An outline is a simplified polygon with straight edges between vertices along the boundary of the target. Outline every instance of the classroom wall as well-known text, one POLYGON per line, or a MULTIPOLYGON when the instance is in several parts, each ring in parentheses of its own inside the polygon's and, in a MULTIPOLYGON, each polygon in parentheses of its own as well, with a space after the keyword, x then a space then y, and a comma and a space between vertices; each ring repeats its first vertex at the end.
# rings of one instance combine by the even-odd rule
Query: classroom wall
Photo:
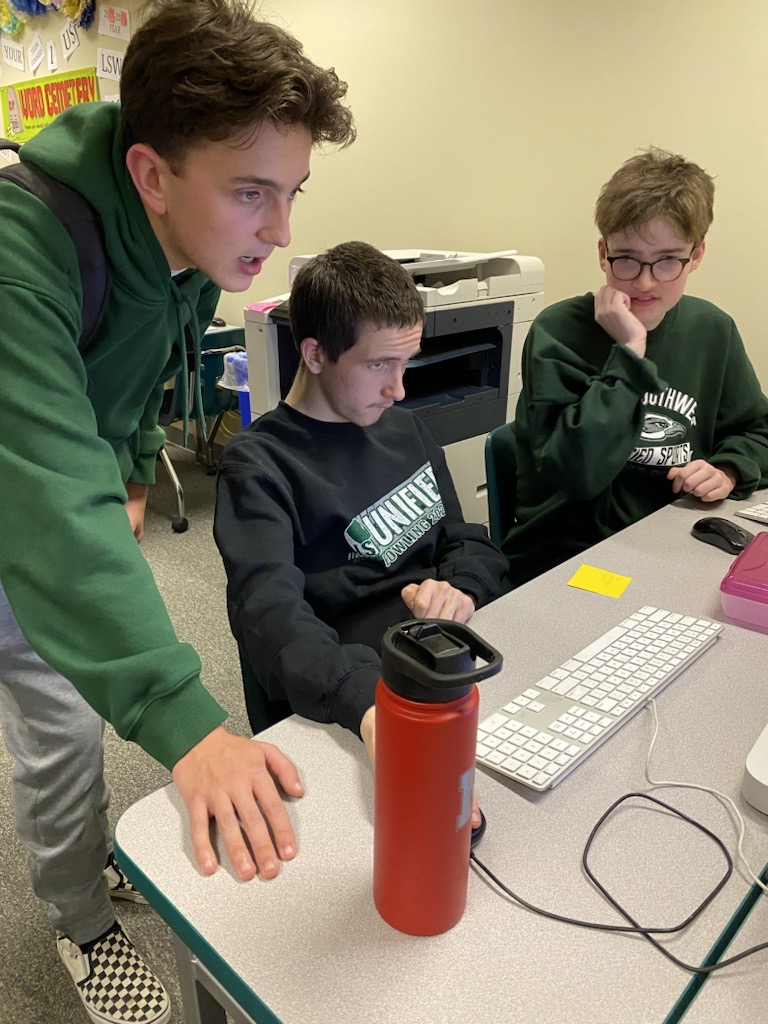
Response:
MULTIPOLYGON (((510 247, 544 259, 548 302, 600 285, 592 212, 598 189, 620 163, 638 149, 654 144, 680 152, 704 166, 716 179, 715 217, 703 266, 692 276, 688 290, 717 302, 735 317, 764 387, 768 390, 765 277, 768 273, 768 197, 762 184, 768 175, 768 6, 759 0, 727 4, 717 0, 675 5, 655 0, 639 5, 602 0, 567 3, 563 0, 309 0, 263 0, 262 14, 296 33, 315 62, 333 66, 349 84, 349 99, 358 123, 359 138, 349 150, 316 156, 306 192, 295 204, 291 250, 275 253, 248 293, 222 297, 220 312, 231 322, 242 322, 242 305, 286 290, 289 254, 315 252, 348 238, 363 238, 383 248, 431 247, 491 251, 510 247)), ((96 45, 121 49, 92 30, 82 34, 79 65, 94 64, 96 45)), ((45 21, 57 35, 63 18, 48 14, 33 21, 36 29, 45 21)), ((0 85, 25 77, 5 67, 0 85)), ((123 0, 135 17, 139 0, 123 0)))
MULTIPOLYGON (((544 259, 548 302, 600 286, 592 208, 600 187, 624 159, 650 144, 672 149, 703 165, 716 178, 715 218, 702 267, 691 277, 689 291, 711 299, 734 315, 764 387, 768 389, 767 301, 764 281, 768 274, 768 6, 760 0, 705 0, 677 5, 655 0, 638 5, 607 0, 472 0, 333 0, 270 0, 262 10, 300 37, 313 61, 334 65, 348 85, 360 137, 349 150, 315 159, 311 180, 294 211, 292 253, 313 252, 350 237, 361 237, 382 247, 437 247, 489 251, 511 247, 544 259)), ((249 294, 260 299, 286 288, 287 254, 275 254, 249 294)), ((233 316, 239 300, 226 299, 226 308, 233 316)))

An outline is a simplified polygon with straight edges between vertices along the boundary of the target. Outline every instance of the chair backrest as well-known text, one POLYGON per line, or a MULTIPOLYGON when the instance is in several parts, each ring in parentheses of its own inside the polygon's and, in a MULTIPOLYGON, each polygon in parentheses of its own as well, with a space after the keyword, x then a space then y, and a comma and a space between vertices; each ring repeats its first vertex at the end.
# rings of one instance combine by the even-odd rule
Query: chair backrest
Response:
POLYGON ((489 531, 491 539, 498 546, 508 533, 515 519, 517 460, 514 421, 497 426, 488 434, 485 444, 485 459, 489 516, 489 531))

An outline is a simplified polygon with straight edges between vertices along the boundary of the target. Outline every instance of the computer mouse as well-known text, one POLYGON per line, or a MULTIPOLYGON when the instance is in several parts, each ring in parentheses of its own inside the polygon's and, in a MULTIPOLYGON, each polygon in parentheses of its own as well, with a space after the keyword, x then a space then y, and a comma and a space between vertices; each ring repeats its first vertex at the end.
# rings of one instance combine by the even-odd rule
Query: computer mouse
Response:
POLYGON ((226 327, 226 321, 220 317, 216 316, 211 319, 211 326, 216 327, 226 327))
POLYGON ((486 818, 482 810, 480 811, 481 817, 481 821, 479 825, 471 830, 471 844, 470 844, 472 851, 477 846, 485 832, 487 824, 486 818))
POLYGON ((733 555, 738 555, 754 537, 754 534, 729 520, 721 517, 708 517, 698 520, 691 529, 692 536, 700 540, 718 547, 733 555))

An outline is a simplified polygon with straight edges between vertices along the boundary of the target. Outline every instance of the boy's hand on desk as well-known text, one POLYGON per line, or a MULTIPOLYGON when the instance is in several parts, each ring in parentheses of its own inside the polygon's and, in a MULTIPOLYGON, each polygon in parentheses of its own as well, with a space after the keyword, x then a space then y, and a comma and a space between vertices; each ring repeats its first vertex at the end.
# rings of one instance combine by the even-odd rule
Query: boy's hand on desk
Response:
POLYGON ((360 733, 370 760, 372 765, 375 765, 375 706, 371 706, 365 713, 361 722, 360 733))
MULTIPOLYGON (((374 705, 365 712, 361 722, 360 731, 371 763, 375 768, 375 718, 376 710, 374 705)), ((477 828, 481 822, 481 816, 479 806, 475 795, 473 791, 472 800, 471 823, 471 828, 477 828)))
POLYGON ((631 350, 642 359, 646 355, 647 331, 638 318, 631 312, 630 295, 604 284, 594 295, 594 313, 596 322, 619 344, 631 350))
POLYGON ((409 584, 402 589, 401 596, 414 618, 441 618, 462 623, 468 622, 475 610, 475 602, 469 595, 455 588, 445 581, 429 579, 419 584, 409 584))
POLYGON ((714 466, 700 459, 683 466, 673 467, 666 476, 672 483, 672 489, 674 494, 690 493, 706 502, 718 501, 726 498, 736 486, 739 478, 735 469, 731 465, 714 466))
POLYGON ((296 855, 296 841, 290 821, 273 777, 277 778, 285 792, 292 796, 304 795, 296 768, 275 745, 232 735, 219 725, 177 762, 173 769, 173 779, 186 805, 189 816, 192 842, 198 866, 204 875, 212 874, 217 868, 217 858, 210 841, 209 819, 213 817, 237 876, 242 880, 252 879, 257 869, 264 878, 273 878, 279 871, 278 859, 290 860, 296 855), (255 866, 243 837, 243 831, 247 836, 256 859, 255 866))

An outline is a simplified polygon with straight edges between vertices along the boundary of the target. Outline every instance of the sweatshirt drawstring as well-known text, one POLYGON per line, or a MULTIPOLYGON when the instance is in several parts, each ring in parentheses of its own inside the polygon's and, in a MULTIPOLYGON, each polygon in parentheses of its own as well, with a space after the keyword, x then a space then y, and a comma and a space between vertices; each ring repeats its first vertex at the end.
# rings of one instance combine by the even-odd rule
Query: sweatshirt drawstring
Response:
POLYGON ((175 294, 178 331, 178 342, 181 358, 181 399, 183 435, 182 443, 186 447, 188 443, 190 412, 189 375, 189 351, 192 352, 194 365, 193 370, 193 389, 195 414, 204 442, 208 439, 202 391, 202 350, 200 329, 195 310, 191 309, 175 285, 172 285, 175 294), (186 321, 185 313, 190 316, 186 321))
POLYGON ((208 437, 202 390, 202 342, 199 323, 194 309, 187 327, 187 337, 191 337, 195 363, 193 380, 195 408, 198 425, 198 429, 201 430, 203 441, 207 443, 208 437))

